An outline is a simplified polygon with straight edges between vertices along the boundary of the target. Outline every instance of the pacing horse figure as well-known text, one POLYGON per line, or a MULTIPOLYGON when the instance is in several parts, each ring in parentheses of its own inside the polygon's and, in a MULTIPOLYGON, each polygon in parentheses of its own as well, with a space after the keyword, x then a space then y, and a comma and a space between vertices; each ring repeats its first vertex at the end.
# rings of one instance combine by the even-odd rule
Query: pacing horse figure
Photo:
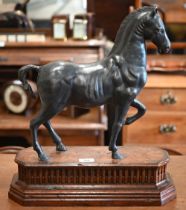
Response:
POLYGON ((38 73, 37 82, 37 87, 41 102, 41 109, 37 117, 30 122, 30 127, 33 137, 33 147, 42 161, 47 161, 48 157, 43 151, 38 141, 37 133, 40 125, 43 124, 48 130, 56 145, 56 151, 65 151, 66 149, 60 138, 51 126, 50 119, 62 110, 68 105, 75 105, 83 107, 87 107, 98 106, 104 104, 111 104, 115 107, 113 111, 115 118, 112 128, 110 140, 109 149, 112 153, 112 159, 119 159, 123 157, 117 152, 116 140, 119 132, 122 126, 130 124, 145 114, 145 106, 139 101, 135 99, 145 84, 147 79, 146 64, 146 55, 145 40, 150 39, 158 48, 159 52, 168 53, 170 46, 170 42, 166 34, 164 26, 155 6, 144 7, 128 15, 121 25, 116 37, 115 43, 109 55, 99 62, 85 65, 80 65, 62 61, 54 62, 41 66, 29 65, 22 67, 19 71, 19 78, 22 82, 25 89, 33 93, 31 88, 26 79, 28 72, 35 71, 38 73), (130 117, 126 117, 129 107, 131 106, 137 109, 137 113, 130 117))

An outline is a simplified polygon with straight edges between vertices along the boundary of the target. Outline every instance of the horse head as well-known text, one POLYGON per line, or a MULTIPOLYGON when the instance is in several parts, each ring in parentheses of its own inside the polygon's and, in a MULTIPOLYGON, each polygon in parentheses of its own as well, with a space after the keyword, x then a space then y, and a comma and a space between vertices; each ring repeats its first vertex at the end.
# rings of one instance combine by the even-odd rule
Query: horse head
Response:
POLYGON ((170 47, 171 45, 169 39, 165 30, 165 28, 162 20, 158 12, 158 11, 157 7, 153 6, 147 17, 147 20, 145 24, 144 31, 144 35, 145 39, 150 39, 158 48, 158 52, 161 53, 169 53, 170 51, 170 47))

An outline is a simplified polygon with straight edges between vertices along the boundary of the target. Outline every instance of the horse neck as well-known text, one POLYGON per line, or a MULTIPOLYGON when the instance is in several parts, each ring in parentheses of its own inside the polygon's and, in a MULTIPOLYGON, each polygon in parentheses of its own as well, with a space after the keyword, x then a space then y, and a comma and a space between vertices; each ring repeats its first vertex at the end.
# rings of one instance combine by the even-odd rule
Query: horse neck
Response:
POLYGON ((125 29, 124 30, 122 35, 120 35, 121 39, 120 40, 116 39, 116 42, 114 46, 109 55, 109 56, 118 55, 123 56, 125 60, 128 64, 136 65, 137 66, 141 66, 145 67, 146 65, 146 52, 145 41, 142 32, 138 33, 138 24, 131 24, 134 26, 131 28, 129 27, 125 29), (130 33, 128 32, 126 31, 130 31, 130 33))
POLYGON ((139 37, 134 34, 134 36, 130 39, 128 41, 125 45, 125 46, 121 51, 119 54, 119 55, 123 56, 128 64, 136 65, 137 66, 141 66, 145 67, 146 65, 146 51, 145 42, 143 38, 141 37, 139 37))

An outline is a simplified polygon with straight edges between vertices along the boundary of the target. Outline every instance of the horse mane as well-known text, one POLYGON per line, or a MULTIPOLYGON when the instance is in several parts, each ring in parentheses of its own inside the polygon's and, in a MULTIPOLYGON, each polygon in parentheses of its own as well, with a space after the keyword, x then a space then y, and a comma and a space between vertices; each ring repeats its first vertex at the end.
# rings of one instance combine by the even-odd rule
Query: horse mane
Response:
MULTIPOLYGON (((148 12, 153 10, 156 7, 154 6, 145 6, 139 9, 134 11, 125 17, 121 24, 117 33, 116 36, 114 43, 115 43, 110 53, 109 54, 109 55, 113 54, 118 47, 118 45, 121 45, 121 40, 125 41, 127 40, 123 40, 122 37, 123 37, 127 34, 126 33, 128 34, 128 30, 129 32, 131 31, 126 29, 128 29, 135 24, 136 19, 144 12, 148 12), (132 22, 133 24, 130 23, 132 22)), ((145 17, 145 15, 140 18, 144 19, 145 17)))

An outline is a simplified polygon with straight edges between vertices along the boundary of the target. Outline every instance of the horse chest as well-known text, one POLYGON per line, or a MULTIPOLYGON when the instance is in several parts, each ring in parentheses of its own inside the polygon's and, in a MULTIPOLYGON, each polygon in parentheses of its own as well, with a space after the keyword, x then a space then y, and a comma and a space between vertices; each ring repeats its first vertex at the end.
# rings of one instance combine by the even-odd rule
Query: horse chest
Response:
POLYGON ((121 70, 122 80, 123 78, 124 83, 125 83, 129 86, 136 86, 140 85, 138 86, 144 85, 146 81, 146 77, 147 75, 146 71, 144 67, 141 67, 129 65, 127 67, 123 67, 121 70))
POLYGON ((144 67, 127 67, 127 69, 126 66, 120 70, 121 74, 122 81, 121 85, 117 87, 116 91, 116 95, 119 97, 126 98, 124 97, 134 98, 138 95, 140 91, 144 86, 146 83, 147 79, 147 75, 146 71, 144 67))

